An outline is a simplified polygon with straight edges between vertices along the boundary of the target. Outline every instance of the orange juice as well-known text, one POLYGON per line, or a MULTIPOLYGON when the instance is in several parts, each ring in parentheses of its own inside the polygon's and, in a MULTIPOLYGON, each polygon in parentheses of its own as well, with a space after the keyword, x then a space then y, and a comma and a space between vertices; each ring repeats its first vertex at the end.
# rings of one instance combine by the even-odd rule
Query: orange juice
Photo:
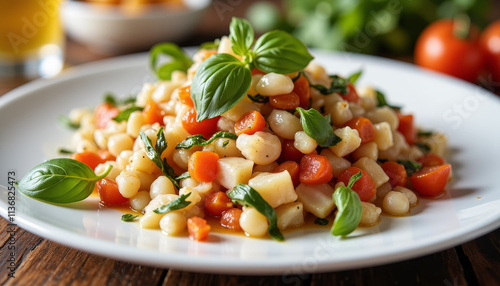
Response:
POLYGON ((8 64, 19 63, 27 61, 36 61, 55 54, 59 54, 62 59, 62 48, 64 39, 59 14, 59 8, 61 0, 0 0, 0 69, 8 64))

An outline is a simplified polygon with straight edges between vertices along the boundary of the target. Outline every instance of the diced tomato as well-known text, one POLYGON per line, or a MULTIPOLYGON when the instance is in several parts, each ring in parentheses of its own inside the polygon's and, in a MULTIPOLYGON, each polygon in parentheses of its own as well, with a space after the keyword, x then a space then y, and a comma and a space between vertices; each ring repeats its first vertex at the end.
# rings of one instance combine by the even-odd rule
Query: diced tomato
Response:
POLYGON ((226 193, 221 191, 215 191, 217 192, 212 192, 208 194, 205 200, 205 210, 211 215, 216 217, 220 217, 224 211, 228 210, 232 208, 233 208, 233 204, 232 200, 228 197, 226 193))
POLYGON ((389 182, 392 187, 393 188, 397 186, 406 186, 407 182, 407 174, 406 170, 404 166, 393 161, 386 161, 388 162, 384 162, 381 166, 384 171, 389 178, 389 182))
POLYGON ((300 162, 304 154, 294 147, 294 140, 289 139, 285 139, 282 143, 282 151, 278 161, 282 162, 287 161, 291 161, 300 162))
POLYGON ((300 162, 300 172, 299 179, 301 183, 310 185, 323 184, 328 183, 333 177, 332 167, 328 159, 324 156, 312 153, 303 156, 300 162))
POLYGON ((97 153, 101 159, 105 162, 110 161, 115 161, 116 159, 117 158, 108 151, 109 150, 99 149, 97 153))
POLYGON ((189 237, 193 240, 198 241, 202 241, 207 239, 211 228, 210 226, 205 219, 196 216, 189 218, 187 221, 187 227, 189 235, 189 237))
POLYGON ((276 109, 291 110, 295 110, 300 104, 300 98, 296 93, 292 92, 291 93, 278 95, 269 97, 269 102, 270 106, 276 109))
POLYGON ((144 120, 146 124, 151 124, 158 123, 163 126, 163 121, 164 113, 163 111, 158 104, 153 101, 152 101, 146 105, 143 111, 143 114, 144 120))
POLYGON ((359 96, 353 84, 351 83, 349 83, 347 84, 348 92, 346 95, 342 95, 343 99, 349 102, 357 103, 359 100, 359 96))
POLYGON ((190 86, 184 86, 186 87, 179 88, 178 92, 179 98, 181 102, 182 103, 191 107, 195 106, 191 97, 190 86))
POLYGON ((266 74, 266 73, 256 68, 253 68, 251 72, 252 76, 258 74, 262 74, 262 75, 266 74))
POLYGON ((434 153, 428 153, 416 160, 416 161, 421 164, 422 164, 422 167, 428 167, 437 166, 445 164, 445 160, 440 156, 434 153))
POLYGON ((349 181, 351 177, 361 171, 362 175, 360 179, 353 184, 352 190, 356 192, 362 201, 368 201, 373 198, 376 193, 376 188, 374 183, 372 179, 369 174, 365 171, 357 167, 352 166, 342 171, 338 178, 337 182, 343 182, 347 186, 349 181))
POLYGON ((101 203, 105 205, 120 205, 128 203, 129 199, 122 196, 120 193, 116 182, 106 178, 104 178, 96 182, 97 187, 98 195, 99 193, 101 203))
POLYGON ((119 114, 119 109, 111 104, 107 103, 102 103, 96 107, 94 114, 96 122, 96 127, 99 129, 104 129, 111 120, 119 114))
POLYGON ((242 210, 237 208, 232 208, 223 212, 220 221, 221 225, 232 230, 237 231, 242 231, 242 229, 239 222, 242 212, 242 210))
POLYGON ((218 163, 219 157, 217 153, 209 151, 196 151, 189 157, 188 164, 188 171, 191 177, 200 182, 211 182, 216 178, 218 169, 218 163))
POLYGON ((262 131, 265 127, 265 120, 261 113, 257 111, 253 110, 247 112, 241 116, 237 122, 236 122, 234 127, 236 135, 246 134, 251 135, 259 131, 262 131))
POLYGON ((396 114, 398 115, 399 123, 397 130, 404 136, 406 142, 410 145, 414 145, 416 141, 417 137, 417 129, 415 125, 414 124, 414 120, 413 115, 410 114, 404 115, 399 112, 396 114))
POLYGON ((299 97, 299 106, 305 109, 309 109, 310 103, 310 87, 309 83, 307 79, 304 75, 301 74, 298 79, 294 82, 294 87, 293 92, 297 94, 299 97))
POLYGON ((191 134, 201 134, 207 139, 211 137, 217 130, 217 124, 220 116, 213 118, 203 120, 199 123, 196 119, 196 111, 193 107, 183 115, 182 120, 182 124, 185 130, 191 134))
POLYGON ((345 126, 348 126, 353 129, 357 130, 359 135, 361 139, 361 143, 367 143, 373 141, 375 137, 375 130, 372 123, 371 122, 368 118, 363 117, 359 116, 361 117, 356 117, 350 120, 345 123, 345 126))
POLYGON ((96 166, 100 164, 105 162, 97 153, 89 151, 84 151, 86 152, 77 153, 73 153, 70 157, 70 158, 81 162, 87 165, 88 166, 93 170, 94 170, 96 166))
POLYGON ((297 187, 300 183, 300 178, 299 180, 300 174, 300 167, 298 163, 294 161, 285 161, 273 170, 273 173, 278 173, 284 171, 288 171, 291 177, 294 186, 297 187))
POLYGON ((440 166, 425 167, 419 171, 415 172, 410 176, 410 180, 415 190, 420 194, 426 196, 435 196, 439 195, 443 192, 446 185, 448 181, 451 171, 451 164, 438 165, 440 166))

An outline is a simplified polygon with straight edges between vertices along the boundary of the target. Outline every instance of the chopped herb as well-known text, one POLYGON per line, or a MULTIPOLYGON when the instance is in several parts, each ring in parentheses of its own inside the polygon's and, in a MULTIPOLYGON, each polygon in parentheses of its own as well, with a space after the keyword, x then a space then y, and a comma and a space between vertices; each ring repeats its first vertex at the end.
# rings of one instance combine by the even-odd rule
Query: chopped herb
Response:
POLYGON ((123 216, 122 214, 121 220, 125 222, 130 222, 134 220, 136 218, 140 216, 138 215, 128 214, 124 214, 123 216))
POLYGON ((191 178, 191 177, 188 171, 187 171, 183 173, 174 179, 177 181, 179 181, 184 179, 191 178))
POLYGON ((63 148, 59 148, 58 151, 59 154, 71 154, 76 153, 72 150, 71 150, 63 148))
POLYGON ((150 51, 150 65, 151 69, 155 72, 157 77, 162 80, 170 80, 173 72, 178 70, 186 72, 193 62, 189 56, 177 45, 173 43, 160 43, 153 46, 150 51), (171 61, 167 63, 160 65, 159 63, 161 55, 165 55, 171 57, 171 61))
POLYGON ((431 131, 418 130, 417 136, 420 137, 429 137, 433 135, 435 134, 433 133, 435 132, 431 131))
POLYGON ((309 80, 310 86, 311 87, 317 89, 320 93, 324 95, 328 95, 334 93, 339 93, 342 95, 347 95, 348 93, 348 88, 347 86, 349 82, 350 81, 346 79, 336 75, 330 75, 329 78, 332 79, 331 84, 330 82, 330 87, 326 87, 322 85, 316 84, 311 84, 309 80))
POLYGON ((377 105, 378 107, 387 106, 397 111, 401 109, 401 107, 388 104, 387 102, 384 94, 378 90, 376 90, 377 105))
POLYGON ((164 214, 172 211, 181 209, 186 207, 191 204, 191 202, 185 200, 192 194, 190 193, 186 193, 188 194, 183 194, 178 197, 171 202, 166 205, 164 205, 154 210, 153 211, 158 214, 164 214))
POLYGON ((65 127, 69 127, 71 129, 76 129, 80 128, 80 124, 75 123, 69 119, 69 117, 62 115, 58 117, 59 122, 65 126, 65 127))
POLYGON ((406 170, 408 176, 411 176, 414 172, 419 171, 422 167, 423 166, 419 163, 414 161, 406 160, 397 160, 397 164, 398 163, 404 166, 406 170))
POLYGON ((220 39, 217 39, 212 42, 205 42, 201 44, 198 50, 203 50, 201 49, 208 50, 217 50, 220 44, 220 39))
POLYGON ((362 70, 359 71, 352 74, 348 77, 349 82, 352 82, 350 83, 355 84, 362 74, 362 70))
POLYGON ((416 142, 415 145, 425 153, 427 153, 431 151, 431 148, 429 144, 418 142, 416 142))
POLYGON ((202 146, 208 145, 218 138, 224 138, 236 140, 238 135, 228 132, 219 131, 212 135, 211 139, 206 140, 203 135, 199 134, 193 135, 188 137, 183 141, 178 144, 175 148, 178 149, 189 149, 195 145, 202 146))
POLYGON ((314 222, 314 224, 315 224, 319 225, 324 226, 329 224, 329 221, 327 219, 323 218, 316 218, 314 222))
POLYGON ((249 99, 250 99, 255 102, 260 103, 267 103, 269 101, 269 97, 267 96, 263 96, 259 94, 258 94, 254 96, 250 95, 247 95, 249 99))
POLYGON ((230 141, 229 140, 225 140, 222 145, 223 149, 224 148, 228 145, 230 141))
POLYGON ((141 111, 145 108, 133 105, 121 111, 120 112, 116 117, 112 118, 114 121, 118 122, 127 121, 132 113, 136 111, 141 111))

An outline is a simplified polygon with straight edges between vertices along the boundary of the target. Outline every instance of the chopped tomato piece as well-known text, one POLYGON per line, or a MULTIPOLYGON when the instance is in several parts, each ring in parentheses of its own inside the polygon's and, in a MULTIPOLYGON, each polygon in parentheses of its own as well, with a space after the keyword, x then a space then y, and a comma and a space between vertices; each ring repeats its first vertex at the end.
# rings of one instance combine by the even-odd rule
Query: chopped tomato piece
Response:
POLYGON ((216 217, 220 217, 224 211, 233 208, 233 204, 232 200, 228 197, 226 193, 221 191, 215 191, 217 192, 212 192, 208 194, 205 200, 205 210, 211 215, 216 217))
POLYGON ((120 193, 116 182, 106 178, 104 178, 96 182, 97 187, 98 195, 99 193, 101 203, 105 205, 120 205, 128 203, 129 199, 122 196, 120 193))
POLYGON ((351 177, 361 171, 362 175, 360 179, 353 184, 352 190, 356 192, 362 201, 368 201, 373 198, 376 193, 376 189, 375 184, 369 174, 365 171, 357 167, 352 166, 342 171, 338 178, 338 182, 343 182, 347 186, 351 177))
POLYGON ((300 162, 300 172, 299 179, 301 183, 312 185, 328 183, 333 177, 332 167, 328 159, 324 156, 312 153, 303 156, 300 162))
POLYGON ((201 134, 207 139, 211 137, 217 130, 217 124, 220 116, 213 118, 203 120, 199 123, 196 119, 196 109, 192 108, 186 112, 182 118, 182 124, 185 130, 191 134, 201 134))
POLYGON ((300 104, 300 98, 296 93, 292 92, 291 93, 278 95, 269 97, 269 104, 274 108, 278 109, 291 110, 295 110, 300 104))
POLYGON ((242 229, 239 222, 242 212, 242 210, 237 208, 232 208, 223 212, 221 218, 220 222, 222 226, 230 229, 236 231, 242 231, 242 229))
POLYGON ((414 120, 413 115, 409 114, 408 115, 404 115, 398 112, 397 115, 398 115, 399 123, 397 130, 404 136, 406 142, 410 145, 414 145, 416 141, 417 137, 417 129, 415 125, 414 124, 414 120))
POLYGON ((368 118, 363 117, 359 116, 361 117, 356 117, 350 120, 345 123, 345 126, 348 126, 353 129, 357 130, 359 135, 361 139, 361 143, 367 143, 373 141, 375 137, 375 130, 372 123, 371 122, 368 118))
POLYGON ((389 182, 392 187, 393 188, 397 186, 406 186, 407 182, 407 174, 406 170, 404 166, 393 161, 388 161, 384 163, 381 166, 384 171, 389 178, 389 182))
POLYGON ((116 159, 117 158, 108 151, 109 150, 99 149, 97 153, 101 159, 105 162, 110 161, 115 161, 116 159))
POLYGON ((210 226, 205 219, 195 216, 190 218, 187 221, 187 227, 189 235, 190 238, 196 241, 202 241, 207 239, 211 228, 210 226))
POLYGON ((158 104, 153 101, 150 102, 150 103, 146 105, 143 111, 143 115, 145 123, 147 124, 151 124, 158 123, 163 126, 163 121, 164 113, 163 111, 158 104))
POLYGON ((439 166, 425 167, 419 171, 415 172, 410 176, 410 180, 415 190, 420 194, 426 196, 435 196, 439 195, 443 192, 446 185, 448 181, 451 171, 451 164, 445 164, 439 166))
POLYGON ((310 103, 310 86, 308 81, 306 77, 302 74, 301 73, 299 77, 294 83, 294 87, 293 92, 296 93, 299 97, 299 106, 305 109, 309 109, 310 103))
POLYGON ((262 74, 262 75, 266 74, 266 73, 256 68, 253 68, 251 72, 252 76, 258 74, 262 74))
POLYGON ((73 153, 70 157, 70 158, 81 162, 85 164, 91 168, 93 170, 94 170, 96 166, 100 164, 106 162, 97 153, 89 151, 84 151, 86 152, 77 153, 73 153))
POLYGON ((349 83, 347 84, 348 92, 346 95, 342 95, 342 96, 346 101, 356 103, 359 101, 359 96, 353 84, 351 83, 349 83))
POLYGON ((300 162, 304 154, 294 147, 294 140, 289 139, 285 139, 282 143, 282 151, 280 155, 279 160, 281 162, 287 161, 291 161, 300 162))
POLYGON ((296 188, 300 183, 300 178, 299 180, 300 174, 300 167, 298 163, 294 161, 285 161, 273 170, 273 173, 278 173, 284 171, 288 171, 292 179, 293 184, 296 188))
POLYGON ((251 135, 259 131, 262 131, 265 127, 265 120, 261 113, 257 111, 253 110, 248 112, 247 112, 241 116, 239 120, 236 122, 234 127, 236 135, 246 134, 251 135))
POLYGON ((188 164, 188 171, 191 177, 200 182, 211 182, 216 178, 218 169, 218 163, 219 158, 218 154, 210 151, 196 151, 189 157, 188 164))
POLYGON ((422 164, 422 167, 428 167, 437 166, 445 164, 445 160, 440 156, 434 153, 428 153, 417 159, 418 164, 419 163, 422 164))
POLYGON ((95 117, 96 123, 96 127, 99 129, 104 129, 111 120, 119 114, 119 109, 113 105, 108 103, 102 103, 96 107, 94 115, 95 117))
POLYGON ((181 102, 182 103, 191 107, 195 106, 191 97, 190 88, 190 86, 186 86, 186 87, 179 88, 178 92, 179 98, 181 102))

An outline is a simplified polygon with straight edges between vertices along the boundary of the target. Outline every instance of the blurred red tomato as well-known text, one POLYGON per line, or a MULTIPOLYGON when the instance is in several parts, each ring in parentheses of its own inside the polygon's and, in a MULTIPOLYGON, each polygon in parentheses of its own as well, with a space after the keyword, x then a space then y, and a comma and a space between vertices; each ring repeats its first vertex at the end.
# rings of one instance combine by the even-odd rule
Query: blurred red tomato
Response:
POLYGON ((497 20, 489 25, 483 32, 480 40, 482 48, 486 56, 486 66, 488 70, 492 76, 492 80, 496 83, 500 83, 500 20, 497 20))

